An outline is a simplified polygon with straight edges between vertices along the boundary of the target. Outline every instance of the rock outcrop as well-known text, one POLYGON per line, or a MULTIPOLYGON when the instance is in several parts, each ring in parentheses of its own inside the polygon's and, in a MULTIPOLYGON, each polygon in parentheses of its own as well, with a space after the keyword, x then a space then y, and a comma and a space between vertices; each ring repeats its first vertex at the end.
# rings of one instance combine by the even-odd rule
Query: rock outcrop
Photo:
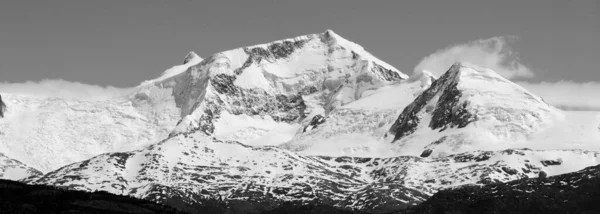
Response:
POLYGON ((7 107, 5 103, 3 102, 2 97, 0 94, 0 118, 3 118, 4 117, 4 113, 7 111, 7 107))

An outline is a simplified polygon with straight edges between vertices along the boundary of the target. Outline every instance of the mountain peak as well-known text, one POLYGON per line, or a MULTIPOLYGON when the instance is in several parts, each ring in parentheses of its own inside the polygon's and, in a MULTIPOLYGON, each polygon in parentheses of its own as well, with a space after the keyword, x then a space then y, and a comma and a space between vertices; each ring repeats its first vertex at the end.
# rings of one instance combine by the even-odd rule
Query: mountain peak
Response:
MULTIPOLYGON (((338 46, 342 48, 347 49, 354 54, 362 57, 370 62, 370 66, 377 67, 381 66, 387 68, 394 70, 398 70, 393 66, 383 61, 376 57, 372 54, 368 52, 360 45, 344 38, 339 35, 332 30, 328 28, 324 33, 320 34, 323 38, 330 46, 334 47, 338 47, 338 46)), ((407 79, 410 77, 402 72, 397 72, 401 79, 407 79)))
POLYGON ((188 62, 191 62, 192 64, 196 64, 203 60, 202 59, 202 58, 198 56, 195 52, 191 51, 185 56, 183 64, 188 64, 188 62))
POLYGON ((164 71, 163 72, 158 78, 151 80, 144 81, 141 85, 145 85, 160 82, 167 79, 185 72, 186 71, 191 67, 198 64, 204 60, 195 53, 196 52, 190 51, 185 57, 183 63, 184 64, 176 65, 164 71))
POLYGON ((339 35, 332 30, 331 29, 327 29, 326 31, 322 33, 323 36, 327 38, 342 38, 339 35))
POLYGON ((538 130, 554 118, 561 117, 562 113, 557 109, 547 104, 540 98, 532 94, 520 86, 506 79, 492 70, 471 64, 458 62, 452 65, 447 72, 431 84, 429 88, 418 96, 415 101, 406 107, 389 131, 395 136, 393 141, 403 145, 425 143, 422 148, 432 149, 436 147, 446 153, 461 152, 468 147, 472 149, 477 147, 473 143, 515 142, 525 138, 538 130))
POLYGON ((312 109, 316 112, 327 112, 360 98, 363 92, 405 79, 408 77, 394 67, 376 58, 359 45, 343 38, 330 30, 323 33, 307 35, 234 49, 214 54, 199 64, 192 66, 179 82, 182 84, 173 92, 181 90, 177 95, 178 107, 181 107, 183 118, 173 133, 178 134, 200 127, 209 134, 215 133, 214 124, 219 118, 221 113, 228 112, 237 115, 269 115, 277 122, 296 123, 308 116, 304 113, 312 109), (307 106, 303 99, 310 96, 319 97, 316 106, 307 106), (189 84, 196 84, 209 90, 189 91, 189 84), (205 111, 215 112, 214 117, 208 117, 205 111), (227 105, 217 105, 218 101, 227 105))

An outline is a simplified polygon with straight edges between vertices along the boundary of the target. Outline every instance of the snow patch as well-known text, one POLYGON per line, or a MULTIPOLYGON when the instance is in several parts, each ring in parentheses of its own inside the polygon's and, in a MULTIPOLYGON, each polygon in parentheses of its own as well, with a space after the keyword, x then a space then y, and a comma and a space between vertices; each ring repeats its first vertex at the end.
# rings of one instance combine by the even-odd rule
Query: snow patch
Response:
POLYGON ((227 112, 224 112, 215 124, 215 131, 214 136, 219 139, 224 140, 228 140, 239 141, 245 144, 257 146, 260 145, 277 145, 291 140, 300 128, 300 124, 290 124, 283 122, 275 122, 269 115, 265 116, 233 115, 227 112))

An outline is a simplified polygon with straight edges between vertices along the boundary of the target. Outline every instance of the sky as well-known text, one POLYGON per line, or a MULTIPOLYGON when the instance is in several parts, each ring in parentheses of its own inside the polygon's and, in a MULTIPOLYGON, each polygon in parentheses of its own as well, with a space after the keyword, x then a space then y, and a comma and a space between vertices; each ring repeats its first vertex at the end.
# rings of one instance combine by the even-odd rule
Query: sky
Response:
POLYGON ((513 70, 502 73, 539 93, 555 94, 550 90, 555 83, 571 91, 587 86, 589 91, 600 87, 600 28, 600 0, 523 0, 484 1, 480 0, 432 1, 428 0, 408 1, 302 0, 289 1, 269 0, 237 1, 179 0, 164 1, 150 0, 115 0, 93 1, 69 0, 40 1, 24 0, 2 0, 0 11, 0 83, 11 86, 21 83, 42 83, 48 85, 90 84, 101 89, 133 87, 145 80, 156 78, 165 70, 181 62, 190 50, 203 57, 230 49, 313 33, 318 33, 331 29, 343 37, 362 45, 367 51, 410 75, 415 69, 444 67, 446 63, 436 63, 440 60, 477 60, 507 65, 512 63, 513 70))

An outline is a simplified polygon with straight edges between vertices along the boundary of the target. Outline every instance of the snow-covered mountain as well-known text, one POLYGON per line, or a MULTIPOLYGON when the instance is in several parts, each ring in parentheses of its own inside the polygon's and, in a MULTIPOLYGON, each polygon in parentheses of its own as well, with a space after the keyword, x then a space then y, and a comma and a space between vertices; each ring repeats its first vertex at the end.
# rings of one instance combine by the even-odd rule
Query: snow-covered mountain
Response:
MULTIPOLYGON (((415 111, 424 115, 442 109, 476 108, 481 103, 488 105, 479 108, 494 107, 496 101, 506 104, 505 108, 511 110, 520 108, 526 114, 546 114, 562 116, 562 112, 549 106, 539 99, 489 70, 477 71, 471 66, 457 64, 437 80, 425 71, 412 78, 380 87, 365 94, 356 101, 338 107, 325 116, 315 116, 303 126, 292 140, 280 146, 249 145, 228 139, 223 141, 219 135, 200 129, 172 135, 162 142, 133 152, 104 154, 83 162, 73 164, 47 174, 35 183, 63 186, 86 190, 104 190, 119 194, 126 194, 157 201, 164 201, 173 196, 186 198, 191 205, 199 198, 218 195, 228 200, 275 201, 298 201, 327 203, 342 207, 382 211, 416 204, 423 201, 439 190, 467 184, 488 184, 538 176, 542 171, 550 175, 566 173, 599 164, 598 152, 578 150, 550 150, 506 149, 498 151, 481 151, 484 147, 457 154, 416 157, 419 153, 408 156, 380 157, 359 157, 339 156, 339 148, 331 145, 343 144, 350 141, 331 142, 326 140, 349 133, 359 137, 372 136, 372 142, 387 140, 384 136, 394 121, 393 107, 407 105, 400 118, 422 100, 435 94, 441 98, 425 102, 435 105, 430 112, 415 111), (290 151, 297 141, 308 136, 320 143, 331 143, 323 148, 318 145, 306 143, 311 150, 298 149, 299 153, 290 151), (438 102, 457 95, 464 95, 462 102, 450 103, 438 102), (384 99, 395 94, 403 94, 403 99, 384 99), (491 89, 485 87, 501 80, 506 81, 491 89), (318 150, 336 155, 314 155, 318 150), (477 81, 491 81, 486 85, 476 85, 477 81), (404 100, 417 96, 412 103, 404 100), (481 94, 495 97, 486 100, 481 94)), ((474 124, 489 122, 479 113, 475 118, 474 124)), ((448 127, 460 131, 469 132, 468 123, 461 127, 448 127)), ((457 117, 446 124, 461 124, 464 117, 457 117)), ((505 120, 494 124, 502 130, 502 125, 511 121, 505 120)), ((444 118, 443 114, 430 116, 437 119, 444 118)), ((394 156, 381 152, 381 156, 394 156)), ((388 144, 396 148, 396 142, 388 144)), ((515 144, 506 144, 507 149, 515 144)), ((540 131, 532 128, 531 133, 540 131)), ((424 116, 416 115, 417 120, 424 116)), ((256 123, 247 123, 250 127, 256 123)))
MULTIPOLYGON (((97 100, 73 100, 54 97, 44 97, 14 94, 2 94, 3 103, 0 105, 4 116, 0 118, 0 151, 9 156, 39 170, 46 172, 74 162, 81 161, 106 152, 125 151, 141 148, 146 145, 156 143, 166 138, 180 118, 180 111, 173 103, 171 94, 158 90, 151 91, 146 97, 140 95, 140 91, 147 90, 142 86, 134 88, 130 94, 109 99, 97 100)), ((185 64, 176 66, 164 72, 160 79, 180 73, 202 60, 195 53, 191 53, 186 56, 185 64)))
POLYGON ((491 70, 472 65, 456 63, 428 89, 424 92, 405 108, 389 131, 388 135, 393 137, 393 143, 396 149, 404 154, 428 156, 443 156, 448 154, 485 149, 493 150, 520 147, 525 147, 522 143, 526 143, 534 134, 547 128, 565 117, 563 112, 547 104, 540 98, 530 93, 520 86, 504 78, 491 70))
POLYGON ((24 181, 89 190, 103 190, 118 194, 125 194, 160 202, 177 197, 193 205, 199 197, 220 196, 230 200, 319 202, 343 207, 384 211, 422 202, 438 190, 468 184, 485 184, 538 176, 541 171, 554 176, 598 164, 600 113, 565 112, 548 105, 540 98, 490 70, 473 65, 457 63, 438 79, 426 70, 409 77, 357 45, 329 31, 221 52, 203 59, 190 52, 182 64, 167 70, 158 78, 143 82, 125 96, 101 101, 83 101, 4 95, 8 110, 0 122, 0 152, 47 173, 40 177, 30 176, 24 181))
POLYGON ((0 150, 14 158, 45 172, 76 161, 81 161, 102 153, 116 151, 127 151, 158 142, 171 134, 190 132, 198 129, 224 140, 235 140, 252 145, 275 145, 290 140, 301 127, 316 115, 324 115, 328 112, 357 99, 367 92, 407 78, 405 74, 367 52, 360 46, 345 39, 330 30, 320 34, 309 35, 217 53, 204 60, 192 52, 185 57, 184 64, 175 66, 167 70, 158 78, 144 82, 127 95, 104 100, 72 100, 11 94, 4 94, 4 101, 9 108, 0 122, 0 150))
POLYGON ((276 145, 291 139, 300 128, 300 123, 317 115, 323 115, 341 106, 361 98, 366 91, 376 89, 409 77, 388 64, 383 62, 367 52, 362 47, 343 38, 331 31, 319 34, 315 34, 277 41, 271 43, 246 47, 214 54, 186 72, 163 81, 161 87, 172 87, 177 107, 181 107, 182 119, 172 134, 186 133, 199 130, 223 140, 236 140, 247 144, 276 145))
MULTIPOLYGON (((323 33, 307 35, 254 46, 245 47, 214 54, 186 71, 173 75, 146 82, 139 87, 136 97, 148 97, 158 91, 165 94, 170 93, 175 101, 172 105, 181 109, 182 119, 171 134, 189 133, 199 130, 222 140, 231 140, 250 145, 274 145, 294 141, 288 144, 289 148, 308 148, 305 143, 310 137, 298 137, 296 133, 304 133, 310 122, 321 117, 332 121, 330 116, 343 115, 349 121, 360 119, 351 115, 365 114, 385 114, 389 123, 397 116, 397 111, 413 99, 413 94, 421 90, 420 83, 408 84, 398 84, 402 82, 418 82, 419 79, 408 81, 408 76, 370 54, 360 46, 343 38, 329 30, 323 33), (368 102, 363 104, 356 103, 350 117, 346 115, 347 110, 341 110, 354 101, 361 100, 381 91, 391 94, 399 94, 392 89, 405 90, 407 95, 387 100, 387 103, 368 102)), ((336 154, 345 154, 347 150, 360 145, 352 145, 336 150, 336 154)), ((369 125, 354 124, 363 129, 370 129, 369 125)), ((327 137, 326 141, 335 146, 340 145, 327 137)), ((346 133, 337 133, 335 137, 344 138, 346 133)), ((316 148, 306 152, 317 154, 312 152, 320 149, 316 148)), ((150 102, 161 103, 149 97, 150 102)), ((370 130, 366 130, 366 134, 372 135, 370 130)), ((379 132, 385 132, 386 127, 379 132)))

